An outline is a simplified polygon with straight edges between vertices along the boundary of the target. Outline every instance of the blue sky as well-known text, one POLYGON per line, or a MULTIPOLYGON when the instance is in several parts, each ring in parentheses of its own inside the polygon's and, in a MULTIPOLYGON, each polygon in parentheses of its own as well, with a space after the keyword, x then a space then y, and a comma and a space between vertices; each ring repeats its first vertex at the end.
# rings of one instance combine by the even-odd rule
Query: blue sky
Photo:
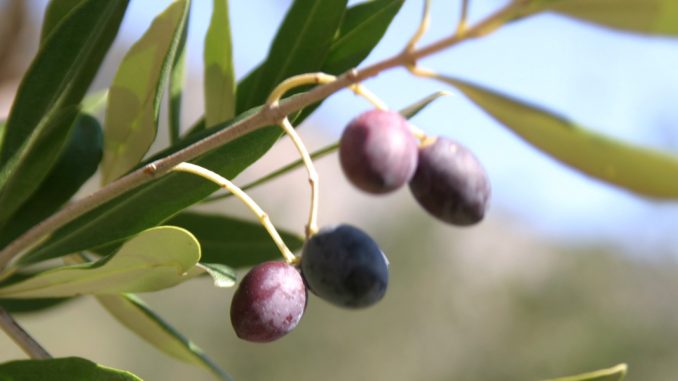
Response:
MULTIPOLYGON (((559 112, 592 129, 630 141, 678 153, 678 40, 621 33, 551 15, 540 15, 513 24, 486 38, 466 43, 423 61, 424 65, 439 71, 472 80, 559 112)), ((678 238, 673 238, 678 227, 678 203, 657 202, 641 198, 588 178, 556 162, 524 143, 456 93, 450 97, 440 100, 412 121, 430 134, 447 135, 460 141, 472 149, 486 166, 493 184, 493 207, 520 220, 554 238, 621 241, 634 247, 654 250, 659 254, 678 254, 678 238)), ((270 0, 230 1, 237 76, 241 77, 265 56, 271 39, 290 1, 270 0)), ((445 85, 413 78, 402 70, 393 70, 367 82, 368 86, 394 108, 400 108, 439 89, 447 89, 445 85)), ((373 62, 398 52, 417 26, 421 12, 421 1, 408 0, 382 42, 366 62, 373 62)), ((333 96, 312 118, 328 128, 327 133, 338 137, 341 129, 352 117, 370 106, 346 92, 333 96)), ((194 0, 189 39, 190 70, 202 70, 202 41, 209 19, 212 1, 194 0)), ((140 35, 154 17, 170 0, 133 1, 122 31, 131 39, 140 35)), ((458 15, 458 1, 433 1, 432 28, 422 43, 444 36, 453 31, 458 15)), ((506 1, 495 0, 471 1, 471 20, 477 20, 506 1)))

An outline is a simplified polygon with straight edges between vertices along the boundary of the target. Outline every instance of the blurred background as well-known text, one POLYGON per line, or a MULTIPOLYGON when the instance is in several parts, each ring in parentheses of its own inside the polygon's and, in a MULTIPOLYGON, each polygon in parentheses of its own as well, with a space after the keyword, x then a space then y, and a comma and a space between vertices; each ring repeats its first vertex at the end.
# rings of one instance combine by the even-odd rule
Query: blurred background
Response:
MULTIPOLYGON (((439 100, 412 120, 428 133, 452 136, 471 148, 486 166, 493 184, 493 203, 484 223, 465 230, 441 225, 423 212, 405 190, 378 199, 358 192, 343 179, 335 154, 317 162, 321 178, 321 225, 347 221, 368 231, 380 244, 391 261, 391 283, 385 300, 365 311, 342 311, 312 297, 303 321, 293 333, 273 344, 257 345, 237 340, 229 324, 228 309, 233 290, 214 289, 209 281, 196 281, 142 297, 239 380, 534 380, 591 370, 626 361, 630 366, 629 380, 673 380, 678 372, 678 235, 678 203, 650 201, 593 180, 557 163, 521 141, 458 94, 439 100)), ((546 14, 516 22, 488 37, 467 43, 422 62, 426 66, 492 87, 565 114, 583 125, 609 135, 667 151, 678 151, 678 40, 630 35, 546 14)), ((131 370, 146 380, 211 380, 209 373, 166 357, 121 327, 88 297, 42 314, 18 316, 20 322, 56 356, 82 356, 107 365, 131 370)), ((0 119, 7 115, 17 84, 35 52, 46 0, 0 0, 0 119)), ((253 0, 230 2, 236 70, 239 79, 266 56, 269 43, 290 1, 253 0)), ((251 192, 278 226, 301 233, 307 212, 307 183, 301 170, 251 192)), ((299 130, 312 150, 337 140, 344 124, 370 106, 345 90, 329 99, 299 130)), ((189 33, 189 55, 183 126, 187 128, 202 114, 202 42, 211 10, 211 1, 194 0, 189 33)), ((169 1, 132 1, 120 34, 93 88, 106 88, 121 57, 169 1)), ((365 83, 394 108, 401 108, 445 86, 412 78, 404 70, 393 70, 365 83)), ((366 62, 374 62, 399 51, 420 22, 421 2, 407 1, 383 40, 366 62)), ((235 181, 241 185, 297 158, 292 145, 286 139, 235 181)), ((433 25, 424 43, 451 33, 458 17, 459 1, 433 2, 433 25)), ((199 209, 251 218, 248 211, 235 201, 199 206, 199 209)), ((506 1, 472 1, 471 21, 481 18, 506 1)), ((0 362, 24 355, 4 336, 0 334, 0 362)), ((167 142, 161 135, 156 150, 167 142)), ((94 190, 95 180, 81 195, 94 190)))

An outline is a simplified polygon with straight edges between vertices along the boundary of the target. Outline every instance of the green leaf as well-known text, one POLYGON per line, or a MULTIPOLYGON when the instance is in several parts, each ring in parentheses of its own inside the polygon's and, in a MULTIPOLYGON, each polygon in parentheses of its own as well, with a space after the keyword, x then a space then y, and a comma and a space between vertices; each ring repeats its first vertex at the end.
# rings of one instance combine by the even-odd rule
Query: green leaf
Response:
POLYGON ((400 114, 407 119, 410 119, 417 115, 418 113, 427 107, 436 100, 442 97, 448 96, 452 94, 447 91, 438 91, 404 108, 399 111, 400 114))
POLYGON ((236 282, 237 278, 234 270, 231 268, 225 265, 217 263, 206 263, 202 262, 198 264, 198 267, 202 268, 208 275, 212 277, 215 287, 222 288, 228 288, 234 286, 236 282))
POLYGON ((238 87, 237 110, 241 112, 250 108, 264 103, 270 92, 281 82, 291 76, 304 73, 317 71, 321 69, 345 12, 347 0, 295 0, 288 12, 275 37, 265 61, 247 78, 240 82, 238 87))
POLYGON ((204 78, 205 114, 206 126, 211 127, 235 117, 236 86, 233 59, 228 0, 213 0, 213 11, 204 44, 204 78))
POLYGON ((171 144, 175 144, 180 139, 181 121, 181 108, 184 85, 185 77, 186 55, 187 54, 186 43, 189 26, 190 14, 190 7, 189 7, 185 25, 182 32, 177 49, 178 54, 175 54, 169 78, 169 135, 171 144))
POLYGON ((544 11, 551 11, 617 29, 646 34, 673 35, 678 35, 678 3, 674 0, 537 0, 530 5, 526 14, 544 11))
POLYGON ((176 0, 167 9, 154 19, 153 23, 145 33, 129 50, 119 67, 109 91, 104 131, 105 138, 104 155, 101 168, 102 172, 102 182, 106 184, 130 170, 142 159, 155 139, 162 91, 169 78, 171 65, 174 60, 186 24, 190 0, 176 0))
POLYGON ((675 175, 678 171, 678 157, 615 140, 581 127, 566 118, 473 84, 452 78, 445 78, 447 82, 456 87, 477 105, 529 143, 560 161, 588 175, 614 185, 622 187, 639 194, 662 199, 678 199, 678 182, 675 175))
POLYGON ((102 154, 102 133, 98 121, 89 115, 82 114, 76 119, 74 129, 68 144, 57 160, 47 177, 35 192, 13 216, 10 224, 0 231, 0 247, 3 247, 12 240, 28 229, 52 214, 62 206, 74 195, 84 182, 92 176, 96 170, 102 154))
POLYGON ((97 296, 97 299, 102 306, 123 325, 160 351, 179 360, 206 368, 223 380, 233 380, 230 376, 216 365, 200 348, 182 335, 173 327, 152 310, 140 299, 134 295, 105 295, 97 296))
MULTIPOLYGON (((169 173, 154 181, 126 193, 78 218, 53 234, 48 240, 28 254, 20 259, 21 263, 26 264, 64 255, 126 239, 140 231, 159 224, 181 210, 199 201, 218 189, 217 185, 196 176, 184 173, 169 173)), ((279 136, 279 127, 268 127, 260 130, 229 143, 202 156, 191 162, 218 172, 223 176, 231 178, 266 152, 279 136)), ((214 131, 204 130, 172 149, 177 149, 214 131)), ((240 115, 237 119, 250 115, 256 110, 240 115)), ((214 129, 228 128, 229 123, 214 129)), ((165 155, 173 151, 167 150, 161 154, 165 155)))
MULTIPOLYGON (((41 312, 45 310, 76 298, 43 298, 21 299, 10 299, 0 298, 0 307, 13 314, 20 314, 41 312)), ((35 273, 27 272, 15 272, 10 276, 0 281, 0 287, 20 282, 36 274, 35 273)))
POLYGON ((200 245, 191 233, 178 227, 164 226, 146 230, 124 244, 116 254, 102 259, 97 262, 60 267, 40 273, 26 280, 0 288, 0 297, 22 298, 75 296, 85 294, 111 294, 155 291, 176 285, 197 274, 193 269, 200 258, 200 245))
MULTIPOLYGON (((192 212, 183 212, 170 219, 165 223, 185 228, 192 232, 201 243, 202 253, 201 262, 224 264, 234 268, 249 267, 269 260, 280 259, 281 254, 266 231, 259 223, 247 221, 215 214, 204 214, 192 212)), ((303 238, 298 235, 281 230, 277 230, 291 251, 295 251, 301 248, 303 244, 303 238)))
POLYGON ((106 367, 81 358, 72 357, 66 358, 40 360, 23 360, 7 362, 0 365, 0 380, 5 381, 61 381, 65 380, 72 381, 142 381, 141 379, 129 372, 106 367))
POLYGON ((358 4, 349 8, 346 12, 337 36, 332 43, 326 62, 323 66, 322 71, 327 73, 338 74, 350 67, 350 63, 359 62, 366 58, 373 48, 382 38, 391 22, 404 3, 404 0, 373 0, 358 4))
POLYGON ((621 364, 614 367, 607 369, 586 373, 574 376, 567 377, 554 379, 547 381, 619 381, 623 380, 626 374, 627 370, 627 364, 621 364))
POLYGON ((83 0, 50 0, 50 1, 46 9, 41 32, 41 45, 48 38, 50 34, 57 26, 62 21, 63 21, 70 12, 83 2, 83 0))
POLYGON ((8 312, 12 314, 23 314, 44 312, 44 310, 54 307, 63 303, 75 299, 71 298, 45 298, 23 299, 4 299, 0 298, 0 306, 8 312))
POLYGON ((84 0, 81 5, 75 8, 55 29, 39 51, 23 79, 10 112, 0 150, 0 226, 4 225, 15 211, 23 204, 45 178, 65 145, 77 112, 77 108, 98 69, 103 58, 115 36, 128 4, 127 0, 100 1, 96 0, 84 0))
MULTIPOLYGON (((159 224, 182 210, 203 199, 219 188, 215 185, 191 175, 180 173, 173 173, 125 194, 76 219, 57 231, 45 242, 26 257, 22 258, 23 263, 34 262, 67 254, 124 239, 140 231, 159 224)), ((227 178, 231 179, 257 160, 268 151, 281 135, 280 127, 275 126, 261 129, 231 142, 200 157, 192 162, 214 171, 227 178)), ((257 112, 259 108, 253 108, 212 129, 197 131, 176 145, 160 153, 147 161, 168 155, 188 145, 230 126, 240 120, 257 112)), ((347 62, 347 67, 338 69, 344 71, 356 66, 361 62, 347 62)))

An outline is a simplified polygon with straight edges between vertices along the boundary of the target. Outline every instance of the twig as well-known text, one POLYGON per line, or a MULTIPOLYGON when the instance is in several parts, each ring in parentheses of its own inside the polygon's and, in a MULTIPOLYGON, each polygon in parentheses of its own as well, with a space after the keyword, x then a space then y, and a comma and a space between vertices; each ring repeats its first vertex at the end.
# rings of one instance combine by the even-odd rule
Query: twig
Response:
POLYGON ((269 234, 287 262, 293 264, 297 262, 297 258, 288 248, 274 226, 271 222, 269 217, 257 203, 243 191, 230 181, 214 172, 194 164, 186 163, 180 163, 172 169, 172 171, 183 172, 199 176, 211 181, 232 193, 246 205, 257 217, 269 234))
POLYGON ((271 125, 288 115, 325 98, 342 89, 374 76, 388 69, 410 65, 417 60, 453 46, 463 41, 492 32, 520 11, 525 5, 521 2, 513 2, 460 34, 457 33, 416 50, 403 52, 360 70, 354 69, 343 74, 334 81, 314 88, 274 107, 265 107, 256 113, 235 123, 229 128, 217 132, 181 150, 130 173, 88 196, 69 205, 30 229, 0 251, 0 271, 4 269, 12 259, 37 243, 47 235, 96 207, 126 192, 142 185, 166 173, 178 164, 187 161, 265 126, 271 125))
POLYGON ((4 308, 0 307, 0 328, 32 359, 47 359, 51 358, 50 354, 18 324, 8 312, 4 308))

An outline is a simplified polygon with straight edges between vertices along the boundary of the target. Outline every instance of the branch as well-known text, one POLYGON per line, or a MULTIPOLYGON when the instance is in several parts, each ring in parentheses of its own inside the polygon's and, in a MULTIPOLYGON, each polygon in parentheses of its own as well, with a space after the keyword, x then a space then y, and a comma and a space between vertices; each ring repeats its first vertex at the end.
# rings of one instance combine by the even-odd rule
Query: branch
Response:
POLYGON ((189 161, 200 155, 268 125, 273 125, 286 116, 312 104, 320 101, 340 90, 377 75, 386 70, 401 66, 405 67, 415 65, 417 60, 446 49, 466 40, 485 35, 495 30, 518 13, 524 5, 519 1, 514 1, 474 26, 416 50, 406 50, 394 56, 360 70, 354 69, 339 76, 336 81, 316 87, 307 92, 294 97, 285 102, 260 109, 257 113, 236 123, 229 128, 222 130, 164 158, 155 161, 113 182, 88 196, 69 205, 24 233, 0 252, 0 273, 11 260, 24 251, 40 242, 44 237, 78 217, 100 205, 122 194, 169 172, 172 168, 180 163, 189 161))
POLYGON ((0 307, 0 328, 7 333, 7 334, 31 359, 47 359, 51 358, 50 354, 22 328, 4 308, 0 307))

